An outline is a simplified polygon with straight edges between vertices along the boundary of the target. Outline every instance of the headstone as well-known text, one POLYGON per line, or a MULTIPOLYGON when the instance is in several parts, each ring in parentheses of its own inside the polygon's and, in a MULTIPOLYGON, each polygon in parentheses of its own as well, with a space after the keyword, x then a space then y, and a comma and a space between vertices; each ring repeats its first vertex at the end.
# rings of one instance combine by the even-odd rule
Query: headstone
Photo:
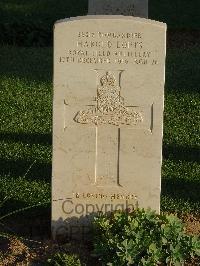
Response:
POLYGON ((54 90, 53 119, 53 167, 52 190, 52 221, 54 237, 64 234, 73 237, 82 234, 86 231, 85 227, 94 213, 137 208, 151 208, 159 212, 160 206, 161 173, 163 122, 164 88, 166 40, 166 25, 162 23, 140 18, 120 16, 87 16, 62 20, 55 23, 54 40, 54 90))
POLYGON ((131 16, 148 18, 148 0, 89 0, 88 10, 88 14, 93 15, 124 15, 131 16))

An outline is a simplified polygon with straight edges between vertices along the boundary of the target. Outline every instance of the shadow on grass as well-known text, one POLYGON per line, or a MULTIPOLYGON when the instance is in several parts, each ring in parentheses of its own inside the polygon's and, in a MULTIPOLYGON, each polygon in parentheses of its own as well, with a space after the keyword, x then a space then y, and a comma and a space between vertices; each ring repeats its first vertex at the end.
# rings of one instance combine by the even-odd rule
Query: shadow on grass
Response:
POLYGON ((3 232, 17 235, 23 237, 34 239, 49 239, 51 234, 51 214, 50 203, 42 204, 39 206, 34 206, 28 205, 24 202, 11 199, 9 199, 3 206, 1 213, 0 218, 0 232, 3 232), (32 208, 26 208, 30 206, 32 208))
POLYGON ((2 158, 0 158, 0 166, 1 164, 0 172, 0 176, 8 176, 8 175, 14 178, 23 177, 26 173, 27 171, 30 167, 32 165, 31 169, 32 170, 27 173, 27 177, 32 180, 43 180, 50 181, 51 175, 51 171, 52 167, 51 163, 39 162, 30 161, 22 160, 9 160, 2 158))
POLYGON ((200 164, 200 152, 199 148, 195 147, 186 147, 182 146, 166 145, 164 143, 163 148, 163 155, 164 159, 178 160, 190 162, 199 162, 200 164))
MULTIPOLYGON (((186 172, 181 173, 185 176, 181 176, 179 172, 180 178, 176 177, 176 172, 170 173, 172 174, 166 173, 166 176, 162 180, 162 196, 168 196, 172 199, 185 202, 187 201, 191 204, 199 204, 200 200, 200 195, 199 190, 200 184, 200 180, 197 180, 196 175, 193 180, 189 178, 193 176, 188 172, 188 177, 186 172)), ((175 162, 177 161, 181 162, 198 163, 200 162, 200 150, 196 147, 188 147, 171 145, 167 145, 163 144, 163 155, 164 159, 168 159, 175 162)), ((177 173, 178 176, 178 170, 177 173)))
POLYGON ((57 20, 68 17, 79 16, 87 13, 88 7, 88 0, 76 0, 75 4, 73 0, 57 0, 56 2, 53 0, 37 0, 33 1, 21 0, 1 0, 2 2, 0 12, 1 17, 0 18, 0 23, 16 23, 20 27, 21 24, 27 24, 27 27, 31 22, 37 29, 37 26, 44 26, 41 28, 52 30, 53 23, 57 20))
POLYGON ((87 9, 88 0, 76 0, 76 2, 69 0, 41 0, 30 1, 24 0, 1 0, 2 4, 0 4, 0 43, 5 44, 17 45, 26 46, 45 46, 52 45, 53 29, 53 25, 57 19, 62 19, 68 17, 73 17, 78 15, 82 15, 87 13, 87 9))
POLYGON ((181 49, 168 50, 166 60, 166 78, 165 87, 166 93, 183 93, 187 92, 190 93, 195 92, 199 93, 199 76, 200 66, 198 62, 198 59, 200 55, 200 51, 199 46, 198 47, 194 47, 193 49, 180 50, 181 49))
POLYGON ((34 144, 51 145, 52 145, 52 134, 50 133, 16 133, 0 132, 0 141, 6 141, 19 142, 32 144, 36 143, 34 144))
POLYGON ((171 179, 163 179, 162 182, 162 195, 165 196, 170 196, 171 198, 180 200, 181 199, 185 201, 189 200, 192 203, 199 203, 200 201, 200 195, 199 190, 200 184, 200 180, 186 180, 182 178, 178 179, 173 179, 169 178, 171 179))
MULTIPOLYGON (((30 179, 35 180, 39 179, 42 180, 50 181, 51 175, 52 167, 51 163, 38 161, 22 159, 14 160, 10 159, 0 158, 0 176, 6 176, 8 175, 15 178, 24 176, 31 165, 31 169, 32 170, 27 173, 27 177, 30 179)), ((0 141, 4 141, 19 142, 25 144, 31 144, 52 145, 52 134, 48 133, 11 133, 3 132, 1 133, 0 134, 0 141)))
POLYGON ((8 79, 12 78, 25 80, 29 83, 30 82, 38 83, 45 82, 51 83, 52 79, 52 70, 53 66, 52 64, 53 56, 52 52, 53 52, 52 48, 30 48, 10 46, 2 46, 0 49, 1 58, 0 63, 0 77, 6 78, 8 79))

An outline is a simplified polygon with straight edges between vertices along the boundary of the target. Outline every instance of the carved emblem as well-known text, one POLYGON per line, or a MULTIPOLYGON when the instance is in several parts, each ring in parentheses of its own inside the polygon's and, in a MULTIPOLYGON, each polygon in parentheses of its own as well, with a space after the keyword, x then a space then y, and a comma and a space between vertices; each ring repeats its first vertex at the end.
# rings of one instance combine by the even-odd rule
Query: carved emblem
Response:
POLYGON ((105 75, 100 78, 100 84, 97 88, 96 105, 86 110, 79 111, 74 119, 76 123, 101 125, 102 124, 109 124, 117 126, 124 125, 135 125, 138 123, 142 122, 142 114, 139 112, 131 110, 131 108, 125 106, 124 102, 124 98, 120 96, 120 87, 116 85, 116 80, 114 76, 108 72, 107 71, 105 75))

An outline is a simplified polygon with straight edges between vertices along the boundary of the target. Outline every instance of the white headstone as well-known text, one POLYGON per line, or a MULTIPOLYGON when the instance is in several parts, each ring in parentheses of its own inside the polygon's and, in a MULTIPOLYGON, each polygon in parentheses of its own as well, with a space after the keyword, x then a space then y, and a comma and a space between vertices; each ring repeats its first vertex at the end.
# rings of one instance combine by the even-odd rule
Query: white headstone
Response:
POLYGON ((81 234, 79 225, 87 224, 88 215, 100 211, 107 212, 122 209, 141 207, 154 209, 159 213, 160 205, 162 146, 165 66, 166 38, 166 25, 162 23, 140 18, 117 16, 87 16, 58 21, 55 25, 54 38, 54 92, 53 115, 53 167, 52 190, 52 220, 54 236, 65 233, 72 234, 70 230, 77 224, 76 233, 81 234))
POLYGON ((88 14, 93 15, 124 15, 131 16, 148 18, 148 0, 89 0, 88 9, 88 14))

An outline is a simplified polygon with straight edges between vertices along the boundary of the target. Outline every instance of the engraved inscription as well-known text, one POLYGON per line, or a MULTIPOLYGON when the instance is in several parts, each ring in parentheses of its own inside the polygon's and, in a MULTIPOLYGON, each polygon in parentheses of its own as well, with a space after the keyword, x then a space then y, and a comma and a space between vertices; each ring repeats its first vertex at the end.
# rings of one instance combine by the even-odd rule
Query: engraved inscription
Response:
POLYGON ((100 81, 100 85, 97 87, 96 106, 90 108, 86 110, 82 110, 77 113, 74 119, 75 122, 85 124, 96 124, 94 125, 108 124, 117 126, 124 125, 135 125, 143 121, 142 114, 137 111, 131 110, 131 108, 125 106, 124 98, 120 94, 121 90, 119 86, 117 86, 116 82, 116 78, 111 73, 107 72, 104 76, 101 77, 100 81))
POLYGON ((73 196, 78 199, 87 199, 85 198, 92 199, 100 199, 98 200, 105 199, 110 199, 111 201, 116 200, 137 200, 137 196, 134 194, 129 194, 113 193, 109 194, 103 193, 95 193, 85 192, 79 193, 81 192, 77 192, 73 193, 73 196))
POLYGON ((146 35, 142 32, 107 32, 101 31, 93 32, 81 31, 77 33, 74 44, 71 48, 64 51, 59 57, 59 63, 76 64, 109 64, 126 65, 130 64, 148 66, 148 65, 155 66, 159 64, 157 56, 157 50, 149 48, 146 42, 146 35))

